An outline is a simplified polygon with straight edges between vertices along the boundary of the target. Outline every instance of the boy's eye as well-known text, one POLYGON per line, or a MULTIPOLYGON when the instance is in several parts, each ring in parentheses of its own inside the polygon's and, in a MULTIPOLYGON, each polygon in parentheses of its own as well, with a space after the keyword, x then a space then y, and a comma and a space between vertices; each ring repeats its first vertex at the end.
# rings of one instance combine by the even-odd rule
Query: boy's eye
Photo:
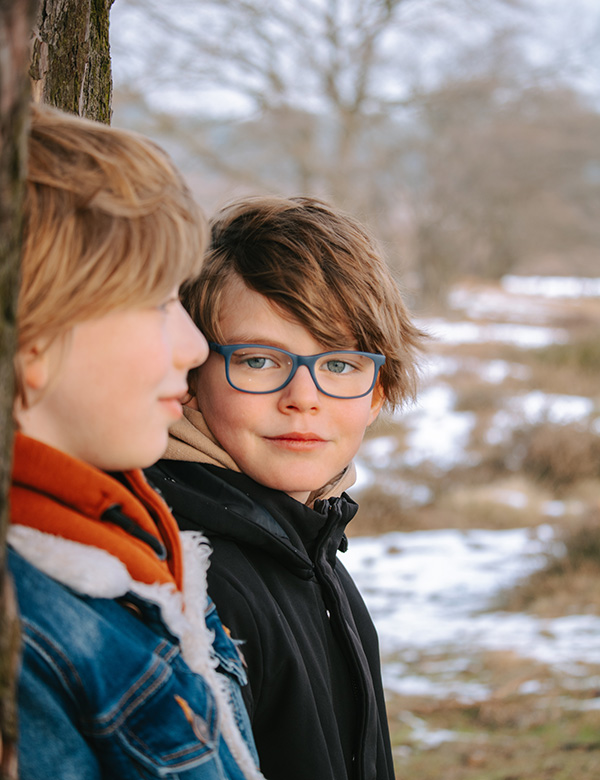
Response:
POLYGON ((266 356, 258 356, 239 356, 239 365, 256 370, 278 367, 278 364, 273 359, 266 356))
POLYGON ((248 367, 255 369, 261 369, 267 367, 267 363, 273 363, 266 358, 262 357, 252 357, 246 359, 245 362, 248 367))
POLYGON ((324 365, 327 371, 335 374, 339 374, 348 373, 355 369, 350 363, 337 359, 327 361, 324 365))

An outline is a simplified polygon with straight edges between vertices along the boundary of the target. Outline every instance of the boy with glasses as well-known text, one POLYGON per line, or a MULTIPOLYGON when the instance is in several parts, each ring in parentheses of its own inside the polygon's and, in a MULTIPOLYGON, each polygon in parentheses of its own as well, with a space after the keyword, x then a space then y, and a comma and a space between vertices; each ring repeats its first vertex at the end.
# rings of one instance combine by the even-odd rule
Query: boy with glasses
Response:
POLYGON ((167 456, 148 472, 172 509, 182 529, 202 529, 213 545, 208 588, 233 636, 241 641, 250 679, 245 694, 263 772, 271 780, 388 780, 393 774, 376 633, 364 603, 336 553, 346 549, 345 529, 358 507, 343 491, 353 482, 353 460, 365 432, 386 402, 392 407, 413 395, 422 335, 411 322, 398 289, 366 231, 351 218, 312 198, 257 198, 238 201, 218 214, 212 225, 212 244, 199 278, 183 288, 183 302, 195 322, 207 335, 211 352, 207 362, 190 373, 190 395, 182 420, 172 426, 167 456))

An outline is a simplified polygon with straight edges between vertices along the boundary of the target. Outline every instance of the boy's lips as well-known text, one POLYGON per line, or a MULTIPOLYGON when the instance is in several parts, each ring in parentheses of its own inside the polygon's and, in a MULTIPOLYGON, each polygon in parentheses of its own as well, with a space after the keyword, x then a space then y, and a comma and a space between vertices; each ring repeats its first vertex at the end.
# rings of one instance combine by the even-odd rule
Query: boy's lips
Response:
POLYGON ((265 437, 274 440, 286 440, 309 441, 324 441, 324 439, 316 434, 311 432, 304 433, 296 432, 291 432, 278 435, 279 436, 265 437))
POLYGON ((297 451, 308 451, 319 447, 326 443, 326 440, 314 433, 309 433, 291 432, 276 436, 266 437, 267 441, 271 442, 277 446, 286 449, 297 451))
POLYGON ((187 389, 180 391, 176 391, 172 394, 164 396, 159 399, 160 403, 169 410, 172 414, 178 418, 182 416, 182 399, 187 391, 187 389))
POLYGON ((164 401, 178 400, 180 403, 184 397, 188 392, 188 386, 183 386, 180 388, 176 388, 172 391, 167 392, 158 400, 164 401))

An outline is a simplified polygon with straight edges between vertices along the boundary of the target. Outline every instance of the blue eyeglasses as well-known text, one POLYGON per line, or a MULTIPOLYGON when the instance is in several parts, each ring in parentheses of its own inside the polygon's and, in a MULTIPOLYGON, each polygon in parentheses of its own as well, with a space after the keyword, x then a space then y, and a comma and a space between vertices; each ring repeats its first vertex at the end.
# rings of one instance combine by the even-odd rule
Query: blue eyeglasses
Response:
POLYGON ((299 367, 306 365, 318 390, 324 394, 336 398, 358 398, 369 394, 374 387, 379 370, 386 360, 384 355, 359 351, 340 350, 308 356, 298 355, 279 348, 257 344, 241 344, 225 345, 209 342, 210 349, 224 356, 226 377, 231 387, 242 392, 257 394, 266 394, 280 390, 290 383, 299 367))

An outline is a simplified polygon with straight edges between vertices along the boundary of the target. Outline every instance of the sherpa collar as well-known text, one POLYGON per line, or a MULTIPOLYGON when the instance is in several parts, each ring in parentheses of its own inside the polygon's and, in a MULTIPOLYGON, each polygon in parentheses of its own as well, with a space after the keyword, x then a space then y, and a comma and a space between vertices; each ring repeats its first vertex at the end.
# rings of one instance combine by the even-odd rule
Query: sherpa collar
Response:
POLYGON ((132 592, 158 605, 165 624, 180 641, 183 656, 192 670, 204 677, 216 701, 220 729, 234 758, 247 780, 264 780, 240 732, 229 702, 229 682, 215 670, 218 662, 212 647, 213 637, 205 622, 207 604, 206 577, 210 548, 205 538, 197 532, 179 533, 175 522, 161 498, 150 488, 141 472, 129 472, 122 475, 125 485, 95 469, 33 439, 17 434, 16 440, 11 494, 12 516, 7 540, 23 557, 42 571, 77 592, 93 597, 116 598, 132 592), (102 514, 114 504, 116 498, 124 513, 166 546, 168 558, 162 562, 149 545, 135 536, 130 538, 124 529, 101 520, 102 514))
POLYGON ((121 561, 106 551, 22 525, 11 525, 8 531, 8 543, 28 561, 46 574, 79 593, 96 598, 116 598, 133 593, 159 606, 163 621, 172 634, 180 639, 182 655, 192 670, 201 675, 209 686, 216 700, 220 728, 234 757, 247 780, 265 780, 257 768, 236 724, 228 699, 228 684, 223 676, 216 673, 218 661, 212 646, 213 637, 205 622, 204 613, 207 606, 206 573, 210 549, 203 535, 193 532, 182 533, 185 578, 182 592, 176 589, 173 583, 159 583, 149 584, 135 580, 121 561))

